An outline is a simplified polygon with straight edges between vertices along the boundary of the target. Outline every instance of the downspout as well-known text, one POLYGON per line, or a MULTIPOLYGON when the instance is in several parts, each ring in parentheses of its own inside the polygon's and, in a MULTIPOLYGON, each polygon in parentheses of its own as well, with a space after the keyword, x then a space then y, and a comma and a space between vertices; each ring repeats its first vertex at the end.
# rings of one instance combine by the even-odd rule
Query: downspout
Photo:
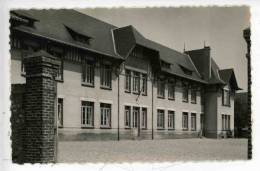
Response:
POLYGON ((151 80, 152 84, 152 141, 154 138, 154 124, 153 126, 154 122, 154 117, 153 119, 154 112, 153 114, 154 110, 154 103, 153 105, 154 101, 153 103, 154 99, 153 94, 154 89, 153 91, 154 88, 153 87, 154 87, 153 82, 153 77, 151 80))
POLYGON ((118 72, 118 132, 117 130, 118 134, 118 142, 120 139, 120 131, 119 133, 120 129, 119 127, 120 127, 119 121, 120 121, 119 117, 120 113, 119 108, 120 110, 119 100, 120 102, 120 90, 119 86, 120 80, 120 75, 118 72))

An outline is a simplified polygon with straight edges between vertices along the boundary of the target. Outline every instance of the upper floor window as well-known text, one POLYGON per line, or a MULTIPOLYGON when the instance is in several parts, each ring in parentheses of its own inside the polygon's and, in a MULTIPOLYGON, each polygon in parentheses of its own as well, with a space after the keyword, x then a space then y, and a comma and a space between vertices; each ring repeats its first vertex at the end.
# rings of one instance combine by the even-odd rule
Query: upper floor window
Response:
POLYGON ((94 70, 95 66, 94 68, 94 63, 90 61, 88 61, 85 64, 84 66, 83 64, 82 73, 83 71, 82 76, 82 82, 87 84, 88 85, 94 86, 94 77, 95 73, 94 70))
POLYGON ((157 83, 158 83, 157 88, 157 97, 162 98, 166 97, 165 96, 165 82, 164 81, 159 79, 157 83))
POLYGON ((230 106, 230 91, 226 89, 223 89, 222 92, 222 104, 225 106, 230 106))
POLYGON ((58 98, 58 110, 57 108, 58 112, 57 110, 58 114, 58 127, 63 127, 63 99, 62 98, 58 98))
POLYGON ((94 125, 94 104, 93 102, 83 101, 82 100, 81 107, 81 115, 82 119, 81 120, 82 127, 93 127, 94 125))
POLYGON ((169 82, 168 85, 168 99, 174 100, 175 98, 175 84, 171 82, 169 82))
POLYGON ((133 72, 133 92, 135 93, 139 93, 140 89, 140 73, 138 72, 133 72))
POLYGON ((131 92, 131 71, 129 70, 125 70, 125 91, 127 92, 131 92))
POLYGON ((192 103, 196 104, 197 100, 197 93, 196 89, 191 89, 191 103, 192 103))
POLYGON ((101 79, 100 77, 101 81, 101 87, 103 88, 107 88, 111 89, 112 85, 112 72, 111 65, 101 65, 100 71, 101 79))
POLYGON ((162 110, 158 109, 157 114, 157 129, 164 129, 164 110, 162 110))
POLYGON ((204 90, 201 90, 200 93, 200 99, 201 105, 204 105, 205 101, 205 94, 204 90))
POLYGON ((142 74, 142 84, 141 91, 143 95, 147 95, 147 74, 142 74))
POLYGON ((111 126, 111 104, 102 103, 100 104, 101 116, 101 127, 106 128, 110 128, 111 126))
POLYGON ((188 102, 189 101, 188 94, 189 96, 189 92, 188 85, 184 84, 182 88, 183 92, 182 93, 182 98, 183 102, 188 102))

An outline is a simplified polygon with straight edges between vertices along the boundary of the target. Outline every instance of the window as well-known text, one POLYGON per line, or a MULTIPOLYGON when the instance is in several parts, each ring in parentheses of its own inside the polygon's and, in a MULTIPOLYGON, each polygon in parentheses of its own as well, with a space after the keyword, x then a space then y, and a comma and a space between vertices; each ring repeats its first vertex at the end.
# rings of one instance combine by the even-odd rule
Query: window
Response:
POLYGON ((58 110, 57 108, 58 116, 58 127, 63 127, 63 99, 62 98, 58 98, 58 110))
POLYGON ((141 125, 142 130, 143 129, 147 129, 147 108, 142 108, 142 116, 141 120, 142 118, 141 125))
POLYGON ((191 113, 191 130, 196 131, 196 113, 191 113))
POLYGON ((166 97, 165 96, 165 82, 162 80, 158 80, 157 96, 157 97, 162 98, 166 97))
POLYGON ((201 90, 200 93, 200 99, 201 105, 204 105, 205 101, 205 94, 204 90, 201 90))
POLYGON ((94 74, 95 76, 94 67, 94 63, 90 61, 87 61, 86 64, 83 64, 82 73, 83 71, 82 76, 82 82, 87 84, 88 85, 94 86, 94 74))
POLYGON ((104 128, 110 128, 111 126, 111 104, 102 103, 100 104, 101 116, 101 127, 104 128))
POLYGON ((157 129, 164 129, 164 110, 158 110, 157 113, 157 129))
POLYGON ((101 87, 103 88, 107 88, 111 89, 112 79, 112 73, 111 66, 109 65, 102 65, 100 69, 101 71, 101 87))
POLYGON ((147 95, 147 74, 142 74, 142 85, 141 89, 142 95, 147 95))
POLYGON ((175 129, 175 112, 173 111, 168 111, 168 129, 175 129))
POLYGON ((83 101, 81 102, 81 106, 82 122, 82 127, 93 127, 94 125, 94 104, 93 102, 83 101))
POLYGON ((222 92, 222 104, 225 106, 230 106, 230 91, 225 89, 223 89, 222 92))
POLYGON ((188 85, 183 85, 183 89, 182 96, 183 102, 188 102, 189 100, 188 96, 189 92, 188 85))
POLYGON ((182 126, 183 130, 188 130, 188 113, 187 112, 183 112, 182 117, 182 126))
POLYGON ((191 89, 191 103, 197 104, 196 103, 197 99, 197 94, 196 89, 191 89))
POLYGON ((139 93, 140 89, 140 73, 136 72, 133 72, 133 92, 135 93, 139 93))
POLYGON ((168 99, 174 100, 175 98, 175 84, 171 82, 169 82, 168 85, 168 99))
POLYGON ((127 92, 131 92, 131 71, 129 70, 125 70, 125 91, 127 92))
POLYGON ((63 60, 61 57, 61 65, 59 65, 58 72, 57 73, 56 80, 63 81, 63 60))
POLYGON ((130 128, 131 126, 131 107, 129 106, 125 106, 125 128, 130 128))
POLYGON ((222 130, 225 131, 230 130, 230 115, 228 115, 222 114, 222 130))
POLYGON ((140 108, 138 107, 133 107, 133 120, 132 118, 133 121, 132 126, 133 124, 133 128, 137 128, 138 127, 139 117, 139 112, 140 108))

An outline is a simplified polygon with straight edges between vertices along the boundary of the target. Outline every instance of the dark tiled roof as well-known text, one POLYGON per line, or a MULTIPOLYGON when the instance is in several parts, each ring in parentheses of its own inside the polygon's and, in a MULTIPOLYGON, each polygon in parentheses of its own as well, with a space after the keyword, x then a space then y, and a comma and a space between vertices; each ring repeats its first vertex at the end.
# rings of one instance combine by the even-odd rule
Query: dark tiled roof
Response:
POLYGON ((238 86, 234 72, 235 71, 231 68, 232 69, 227 69, 219 70, 219 74, 221 78, 226 84, 230 83, 232 87, 236 90, 241 90, 238 86))
POLYGON ((16 14, 29 17, 39 21, 34 24, 35 27, 33 28, 22 26, 14 29, 18 29, 21 31, 28 31, 41 36, 55 40, 66 42, 72 45, 76 45, 95 52, 99 52, 99 53, 117 58, 122 58, 115 53, 111 31, 113 29, 117 27, 101 21, 89 16, 73 10, 61 9, 63 10, 54 10, 16 10, 15 12, 16 14), (80 33, 92 38, 90 44, 91 45, 81 43, 74 40, 64 25, 65 25, 80 33))

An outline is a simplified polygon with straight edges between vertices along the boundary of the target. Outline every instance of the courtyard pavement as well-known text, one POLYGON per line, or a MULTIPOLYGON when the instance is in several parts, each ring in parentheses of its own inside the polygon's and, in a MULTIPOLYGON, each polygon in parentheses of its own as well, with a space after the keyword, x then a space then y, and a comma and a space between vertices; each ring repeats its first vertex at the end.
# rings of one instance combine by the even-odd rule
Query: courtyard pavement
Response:
POLYGON ((247 139, 208 139, 204 138, 202 139, 182 139, 160 140, 137 140, 135 141, 131 140, 111 141, 60 141, 58 147, 58 162, 62 163, 83 162, 94 163, 101 162, 108 163, 114 162, 118 163, 125 162, 163 162, 186 161, 225 160, 247 160, 247 139))

